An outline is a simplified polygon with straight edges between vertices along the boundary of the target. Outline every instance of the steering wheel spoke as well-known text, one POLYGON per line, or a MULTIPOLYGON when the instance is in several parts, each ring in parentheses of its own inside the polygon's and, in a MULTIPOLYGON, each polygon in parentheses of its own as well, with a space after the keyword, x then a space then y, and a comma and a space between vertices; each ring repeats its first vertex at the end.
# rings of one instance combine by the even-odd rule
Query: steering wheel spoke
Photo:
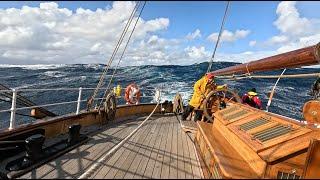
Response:
POLYGON ((214 90, 209 93, 203 103, 204 105, 204 114, 207 119, 212 122, 213 118, 212 119, 212 114, 221 109, 221 106, 225 106, 232 101, 234 101, 240 103, 241 103, 241 100, 238 94, 234 91, 228 88, 229 89, 218 90, 214 90))

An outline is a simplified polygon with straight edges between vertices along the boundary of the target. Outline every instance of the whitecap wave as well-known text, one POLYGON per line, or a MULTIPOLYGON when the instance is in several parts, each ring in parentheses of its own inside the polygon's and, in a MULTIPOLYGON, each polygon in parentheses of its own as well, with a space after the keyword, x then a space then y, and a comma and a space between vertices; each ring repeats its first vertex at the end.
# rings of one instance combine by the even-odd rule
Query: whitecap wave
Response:
POLYGON ((45 74, 43 75, 45 75, 49 77, 55 77, 56 78, 63 77, 66 75, 59 71, 47 71, 43 73, 45 74))
POLYGON ((18 65, 4 64, 0 64, 0 68, 14 68, 16 67, 28 70, 33 70, 50 69, 55 69, 69 66, 65 64, 44 64, 28 65, 18 65))

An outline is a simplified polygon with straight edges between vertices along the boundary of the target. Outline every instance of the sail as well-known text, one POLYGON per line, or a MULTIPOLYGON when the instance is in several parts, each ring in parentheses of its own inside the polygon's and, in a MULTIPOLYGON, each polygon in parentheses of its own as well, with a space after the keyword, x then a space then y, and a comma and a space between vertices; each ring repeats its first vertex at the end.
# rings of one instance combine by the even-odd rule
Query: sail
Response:
POLYGON ((239 65, 229 67, 221 69, 211 72, 215 75, 226 75, 230 74, 249 73, 272 70, 280 69, 285 68, 294 68, 304 66, 308 66, 313 65, 320 64, 320 42, 318 44, 311 46, 299 49, 285 53, 265 58, 247 63, 239 65))

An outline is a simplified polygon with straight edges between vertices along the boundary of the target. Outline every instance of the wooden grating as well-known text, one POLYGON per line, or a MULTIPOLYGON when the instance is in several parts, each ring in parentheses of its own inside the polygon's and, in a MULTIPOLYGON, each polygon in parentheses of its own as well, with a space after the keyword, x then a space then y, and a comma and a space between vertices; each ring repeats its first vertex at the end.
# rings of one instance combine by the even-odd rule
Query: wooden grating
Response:
POLYGON ((253 138, 258 140, 262 142, 268 141, 278 137, 289 133, 295 130, 290 126, 282 125, 283 124, 279 124, 275 126, 261 131, 254 134, 252 134, 253 138))
POLYGON ((257 119, 256 120, 250 121, 240 125, 240 129, 246 131, 250 130, 259 126, 261 126, 270 122, 269 118, 270 119, 271 118, 265 117, 261 117, 257 119))
POLYGON ((284 173, 286 172, 279 171, 277 175, 277 179, 299 179, 302 178, 298 175, 291 173, 284 173))

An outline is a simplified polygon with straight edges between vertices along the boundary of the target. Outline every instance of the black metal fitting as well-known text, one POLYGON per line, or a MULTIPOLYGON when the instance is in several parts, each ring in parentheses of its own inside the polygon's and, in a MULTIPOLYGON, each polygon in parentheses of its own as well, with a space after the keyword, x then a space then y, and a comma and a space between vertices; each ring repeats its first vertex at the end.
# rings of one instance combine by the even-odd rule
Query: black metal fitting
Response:
POLYGON ((44 143, 45 139, 45 136, 41 134, 36 134, 29 137, 25 140, 26 154, 25 158, 31 161, 35 161, 41 158, 42 152, 42 147, 44 143))
POLYGON ((68 145, 72 145, 76 143, 80 140, 80 133, 81 125, 79 124, 76 124, 69 126, 69 130, 68 145))

